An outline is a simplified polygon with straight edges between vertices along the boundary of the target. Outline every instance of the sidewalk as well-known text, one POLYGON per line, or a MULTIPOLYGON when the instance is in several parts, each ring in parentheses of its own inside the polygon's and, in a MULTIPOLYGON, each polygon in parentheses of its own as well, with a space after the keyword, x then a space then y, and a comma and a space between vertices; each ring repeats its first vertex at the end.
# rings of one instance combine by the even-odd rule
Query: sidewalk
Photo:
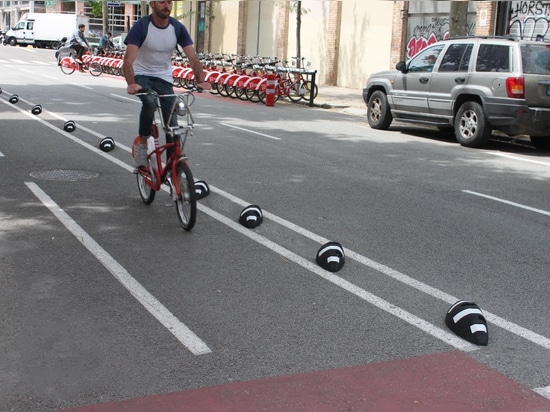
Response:
POLYGON ((338 110, 350 114, 362 116, 366 116, 367 108, 362 96, 362 89, 357 89, 334 86, 328 86, 319 86, 318 94, 314 101, 314 106, 321 108, 338 110))

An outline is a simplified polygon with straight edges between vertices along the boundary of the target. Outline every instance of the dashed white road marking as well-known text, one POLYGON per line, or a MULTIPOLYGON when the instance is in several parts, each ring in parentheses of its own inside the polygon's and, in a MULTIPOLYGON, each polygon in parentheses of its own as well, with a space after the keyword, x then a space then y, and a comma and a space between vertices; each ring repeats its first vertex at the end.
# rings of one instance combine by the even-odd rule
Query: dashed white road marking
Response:
POLYGON ((121 265, 86 232, 63 210, 34 182, 25 182, 27 186, 35 195, 56 217, 93 256, 101 263, 141 304, 187 348, 195 355, 211 353, 210 348, 182 322, 178 319, 137 281, 137 280, 130 275, 125 268, 121 265))

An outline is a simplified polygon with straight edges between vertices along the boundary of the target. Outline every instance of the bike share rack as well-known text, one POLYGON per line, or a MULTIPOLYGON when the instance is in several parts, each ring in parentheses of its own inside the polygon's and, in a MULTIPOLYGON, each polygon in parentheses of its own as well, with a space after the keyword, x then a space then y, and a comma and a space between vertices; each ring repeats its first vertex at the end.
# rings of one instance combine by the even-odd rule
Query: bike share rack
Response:
MULTIPOLYGON (((243 70, 243 72, 224 71, 224 68, 220 69, 214 68, 204 69, 205 77, 205 81, 214 84, 242 89, 254 90, 258 92, 265 93, 267 86, 267 73, 284 74, 298 74, 302 76, 307 83, 311 85, 311 90, 309 97, 306 101, 310 107, 314 106, 315 93, 313 92, 316 88, 316 76, 317 70, 278 66, 273 64, 249 64, 245 67, 254 71, 259 69, 263 75, 246 74, 243 70)), ((120 56, 99 55, 93 56, 86 53, 83 57, 84 62, 88 62, 92 61, 97 62, 103 67, 105 73, 122 76, 122 65, 123 61, 120 56)), ((192 70, 189 66, 181 65, 172 65, 172 75, 175 85, 180 85, 184 88, 194 80, 194 74, 192 70)))

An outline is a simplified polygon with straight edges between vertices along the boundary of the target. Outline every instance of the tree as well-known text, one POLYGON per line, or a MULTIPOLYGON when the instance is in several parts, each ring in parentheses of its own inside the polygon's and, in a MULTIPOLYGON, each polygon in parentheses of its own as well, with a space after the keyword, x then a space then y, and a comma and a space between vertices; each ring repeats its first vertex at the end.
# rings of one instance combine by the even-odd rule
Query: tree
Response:
POLYGON ((302 15, 308 14, 309 10, 302 7, 302 1, 291 1, 287 3, 278 3, 282 7, 287 7, 291 13, 296 13, 296 53, 297 61, 296 63, 297 67, 301 67, 301 29, 302 15))
POLYGON ((450 24, 449 31, 450 37, 460 36, 464 36, 468 35, 467 18, 469 1, 451 1, 450 16, 450 24))

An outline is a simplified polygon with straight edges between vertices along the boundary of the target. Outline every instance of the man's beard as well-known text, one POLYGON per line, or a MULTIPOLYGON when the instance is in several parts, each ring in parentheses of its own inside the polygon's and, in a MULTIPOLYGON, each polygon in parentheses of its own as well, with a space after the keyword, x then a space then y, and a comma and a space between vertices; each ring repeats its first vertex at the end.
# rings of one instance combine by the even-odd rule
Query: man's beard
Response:
POLYGON ((157 10, 156 11, 156 15, 161 18, 164 19, 168 18, 170 15, 170 10, 168 9, 159 9, 157 10))

